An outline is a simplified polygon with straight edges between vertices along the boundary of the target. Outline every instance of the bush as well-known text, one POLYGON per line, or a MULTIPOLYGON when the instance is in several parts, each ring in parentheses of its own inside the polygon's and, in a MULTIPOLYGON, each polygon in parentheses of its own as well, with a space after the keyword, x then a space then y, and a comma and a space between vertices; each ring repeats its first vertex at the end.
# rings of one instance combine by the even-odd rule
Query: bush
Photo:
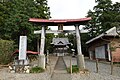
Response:
MULTIPOLYGON (((79 71, 79 69, 77 65, 72 65, 72 73, 78 73, 79 71)), ((67 68, 67 72, 70 73, 70 68, 71 67, 67 68)))
POLYGON ((39 73, 44 72, 44 69, 40 67, 36 66, 36 67, 31 68, 30 73, 39 73))
POLYGON ((13 41, 5 40, 0 40, 0 64, 8 64, 11 60, 10 61, 11 57, 11 56, 14 50, 14 42, 13 41))

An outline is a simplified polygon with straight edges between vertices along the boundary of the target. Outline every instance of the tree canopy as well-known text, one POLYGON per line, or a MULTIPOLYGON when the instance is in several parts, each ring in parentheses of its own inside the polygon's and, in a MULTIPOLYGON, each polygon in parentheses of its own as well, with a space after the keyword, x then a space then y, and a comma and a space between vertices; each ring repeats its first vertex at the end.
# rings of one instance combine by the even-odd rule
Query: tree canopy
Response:
POLYGON ((118 2, 117 2, 113 4, 111 0, 95 0, 95 1, 97 4, 98 5, 94 6, 93 11, 91 10, 88 11, 88 13, 87 17, 92 17, 92 19, 86 27, 86 29, 90 30, 89 31, 89 36, 92 38, 99 35, 99 34, 104 33, 104 32, 112 27, 116 26, 116 27, 120 26, 120 3, 118 2))
POLYGON ((39 25, 28 22, 29 18, 38 18, 49 19, 50 17, 50 11, 48 6, 47 5, 47 0, 2 0, 4 1, 0 2, 0 39, 14 40, 18 45, 19 37, 21 35, 27 35, 28 37, 28 44, 32 43, 33 40, 34 42, 35 36, 34 34, 33 36, 33 31, 42 28, 39 25))

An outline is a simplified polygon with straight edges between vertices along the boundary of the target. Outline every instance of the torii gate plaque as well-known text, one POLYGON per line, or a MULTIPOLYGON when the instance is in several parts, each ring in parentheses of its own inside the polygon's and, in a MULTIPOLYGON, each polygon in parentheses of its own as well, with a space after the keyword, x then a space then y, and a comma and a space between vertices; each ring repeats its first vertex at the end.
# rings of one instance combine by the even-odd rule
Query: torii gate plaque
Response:
POLYGON ((77 60, 77 64, 80 69, 84 69, 85 67, 84 57, 82 53, 81 46, 81 40, 80 36, 79 25, 84 25, 88 23, 89 20, 90 22, 91 18, 89 17, 87 18, 73 19, 52 19, 50 20, 46 19, 42 19, 30 18, 29 21, 35 23, 40 24, 38 25, 42 25, 42 30, 40 30, 41 34, 41 44, 40 48, 39 61, 40 62, 39 65, 41 67, 44 69, 45 69, 45 57, 44 53, 45 39, 45 26, 56 26, 61 27, 57 29, 60 29, 62 30, 63 27, 59 25, 69 26, 74 25, 75 27, 76 36, 77 40, 76 38, 77 42, 77 53, 78 51, 77 60))

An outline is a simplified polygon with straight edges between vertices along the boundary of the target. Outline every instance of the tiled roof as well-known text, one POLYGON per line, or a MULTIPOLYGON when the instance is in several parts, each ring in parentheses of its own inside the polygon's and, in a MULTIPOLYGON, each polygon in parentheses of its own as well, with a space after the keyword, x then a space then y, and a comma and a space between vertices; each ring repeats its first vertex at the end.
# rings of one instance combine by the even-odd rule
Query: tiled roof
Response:
POLYGON ((52 43, 50 44, 59 45, 66 45, 70 44, 68 40, 68 38, 53 38, 52 43))
POLYGON ((96 37, 91 39, 92 40, 87 41, 86 44, 88 44, 104 36, 117 36, 118 35, 116 31, 116 27, 114 27, 110 29, 104 33, 103 33, 100 35, 96 37))

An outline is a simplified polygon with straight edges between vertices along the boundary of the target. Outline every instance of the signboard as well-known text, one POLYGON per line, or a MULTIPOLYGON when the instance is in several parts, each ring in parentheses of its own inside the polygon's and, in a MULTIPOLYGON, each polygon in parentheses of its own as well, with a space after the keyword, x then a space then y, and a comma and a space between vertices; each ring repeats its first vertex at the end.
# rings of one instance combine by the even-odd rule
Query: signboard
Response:
POLYGON ((58 24, 58 29, 59 31, 63 31, 63 24, 58 24))
POLYGON ((27 36, 20 36, 19 47, 19 60, 26 60, 26 56, 27 44, 27 36))
POLYGON ((105 46, 99 46, 101 47, 96 47, 95 50, 95 54, 96 58, 105 59, 105 46))

